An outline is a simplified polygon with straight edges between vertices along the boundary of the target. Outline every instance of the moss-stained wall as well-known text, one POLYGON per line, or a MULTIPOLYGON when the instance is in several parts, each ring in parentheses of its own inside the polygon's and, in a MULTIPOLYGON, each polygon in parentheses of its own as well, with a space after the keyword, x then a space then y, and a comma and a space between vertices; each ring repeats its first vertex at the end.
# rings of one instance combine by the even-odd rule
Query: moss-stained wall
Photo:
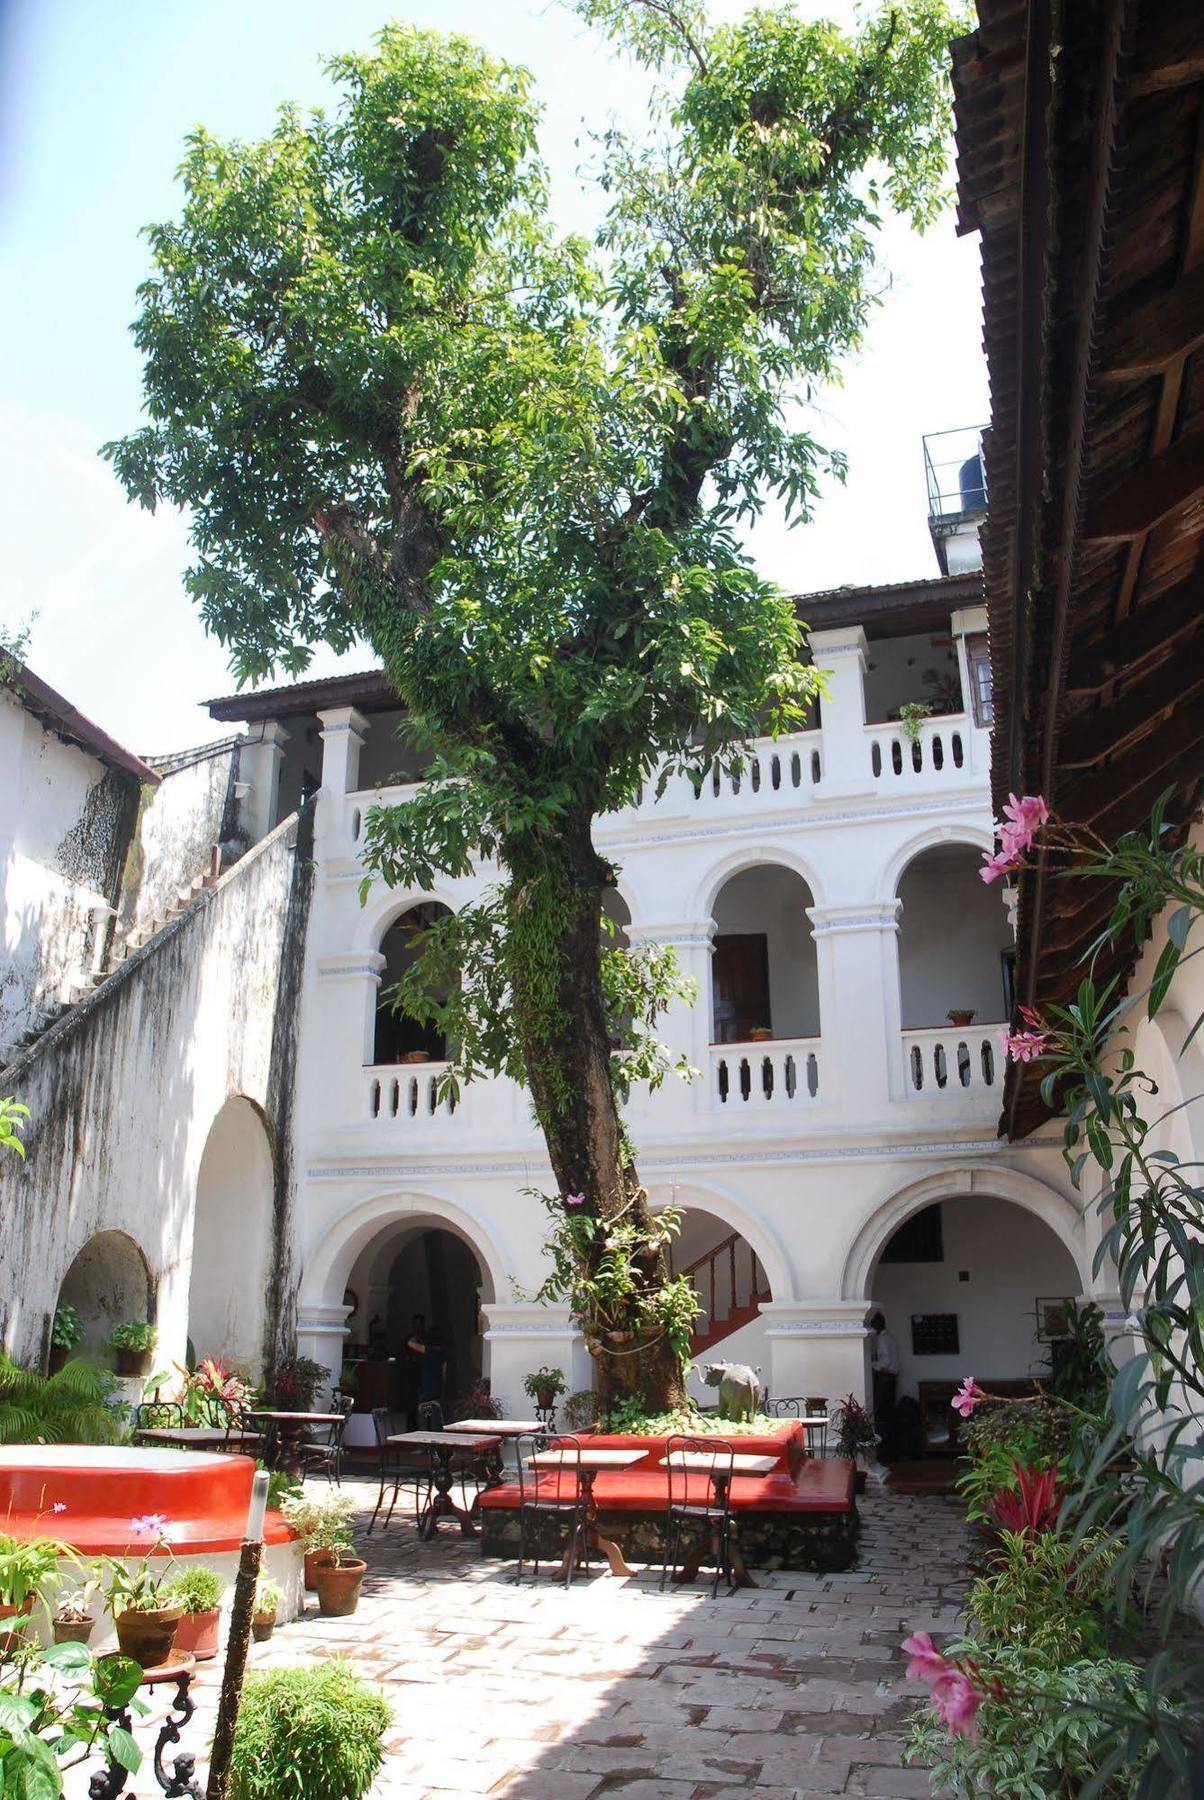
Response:
POLYGON ((100 1230, 123 1230, 141 1246, 151 1270, 160 1340, 158 1366, 184 1358, 191 1246, 198 1169, 210 1128, 227 1098, 241 1094, 262 1110, 274 1153, 273 1281, 260 1326, 268 1344, 276 1342, 276 1313, 287 1313, 292 1222, 291 1119, 296 1011, 309 908, 308 816, 287 820, 6 1071, 6 1088, 30 1106, 27 1161, 8 1159, 0 1169, 0 1331, 9 1352, 30 1363, 43 1356, 61 1279, 79 1250, 100 1230))

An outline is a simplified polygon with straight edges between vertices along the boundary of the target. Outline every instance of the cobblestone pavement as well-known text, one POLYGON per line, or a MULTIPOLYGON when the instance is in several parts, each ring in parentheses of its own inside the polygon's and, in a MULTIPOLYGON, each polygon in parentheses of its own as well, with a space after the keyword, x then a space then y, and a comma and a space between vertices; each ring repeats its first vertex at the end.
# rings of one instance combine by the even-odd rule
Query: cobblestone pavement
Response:
MULTIPOLYGON (((899 1640, 911 1629, 953 1630, 969 1544, 959 1509, 948 1500, 897 1496, 879 1490, 864 1499, 859 1568, 840 1575, 761 1574, 756 1589, 711 1599, 709 1582, 691 1591, 658 1592, 659 1571, 642 1572, 630 1581, 592 1572, 566 1591, 546 1572, 516 1588, 511 1565, 481 1562, 477 1546, 444 1523, 437 1545, 420 1544, 409 1520, 359 1543, 370 1564, 358 1613, 350 1620, 322 1620, 315 1608, 251 1653, 257 1668, 343 1654, 386 1690, 395 1711, 386 1764, 371 1800, 448 1800, 448 1796, 507 1796, 522 1800, 724 1800, 751 1792, 771 1800, 836 1795, 927 1796, 925 1772, 902 1767, 905 1721, 918 1692, 904 1682, 899 1640)), ((198 1713, 184 1746, 197 1749, 209 1739, 221 1667, 215 1662, 197 1685, 198 1713)), ((361 1502, 374 1497, 365 1483, 347 1483, 361 1502)), ((156 1792, 143 1776, 134 1791, 156 1792)))

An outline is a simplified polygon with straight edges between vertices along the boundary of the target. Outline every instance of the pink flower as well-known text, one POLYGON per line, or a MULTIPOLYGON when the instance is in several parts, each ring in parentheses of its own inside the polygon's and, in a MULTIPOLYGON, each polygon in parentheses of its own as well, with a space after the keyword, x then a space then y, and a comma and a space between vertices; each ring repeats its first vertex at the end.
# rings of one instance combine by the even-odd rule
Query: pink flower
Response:
POLYGON ((983 867, 978 871, 984 883, 991 883, 1016 866, 1016 856, 1006 848, 992 855, 983 854, 983 867))
POLYGON ((1003 831, 1019 850, 1029 849, 1036 834, 1047 822, 1050 816, 1049 807, 1042 796, 1026 796, 1019 800, 1012 794, 1005 805, 1004 812, 1008 823, 1003 827, 1003 831))
POLYGON ((908 1680, 923 1680, 931 1684, 943 1676, 951 1667, 947 1660, 937 1649, 930 1635, 926 1632, 916 1632, 902 1642, 902 1649, 909 1657, 906 1674, 908 1680))
POLYGON ((983 1700, 966 1671, 951 1665, 932 1685, 931 1695, 933 1708, 937 1715, 948 1727, 951 1737, 964 1736, 975 1742, 978 1736, 977 1712, 983 1700))
POLYGON ((981 1389, 974 1378, 970 1377, 965 1379, 961 1387, 951 1401, 951 1406, 964 1418, 969 1418, 979 1403, 986 1398, 985 1392, 981 1389))
POLYGON ((130 1522, 131 1530, 136 1534, 145 1533, 155 1535, 161 1534, 168 1522, 167 1515, 155 1513, 132 1518, 130 1522))
POLYGON ((61 1502, 55 1502, 51 1509, 52 1513, 56 1515, 61 1515, 67 1511, 67 1507, 65 1503, 61 1502))
POLYGON ((579 1193, 566 1195, 564 1198, 564 1205, 567 1207, 576 1207, 585 1205, 585 1196, 579 1193))
POLYGON ((1004 1055, 1017 1063, 1027 1063, 1038 1058, 1045 1053, 1048 1040, 1045 1034, 1026 1030, 1010 1034, 1005 1030, 1000 1031, 998 1035, 1004 1055))

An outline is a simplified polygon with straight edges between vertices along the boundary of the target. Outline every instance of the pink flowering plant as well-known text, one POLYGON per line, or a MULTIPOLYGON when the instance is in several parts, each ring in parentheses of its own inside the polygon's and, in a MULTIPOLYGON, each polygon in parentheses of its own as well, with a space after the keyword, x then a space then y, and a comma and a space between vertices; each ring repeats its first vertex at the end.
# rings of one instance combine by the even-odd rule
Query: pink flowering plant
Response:
POLYGON ((114 1617, 126 1611, 155 1611, 160 1605, 160 1590, 177 1569, 177 1563, 168 1538, 169 1521, 165 1514, 153 1513, 132 1518, 129 1525, 131 1540, 125 1556, 132 1560, 114 1559, 104 1565, 108 1572, 101 1585, 107 1606, 114 1617), (157 1565, 151 1562, 152 1555, 162 1558, 157 1565))

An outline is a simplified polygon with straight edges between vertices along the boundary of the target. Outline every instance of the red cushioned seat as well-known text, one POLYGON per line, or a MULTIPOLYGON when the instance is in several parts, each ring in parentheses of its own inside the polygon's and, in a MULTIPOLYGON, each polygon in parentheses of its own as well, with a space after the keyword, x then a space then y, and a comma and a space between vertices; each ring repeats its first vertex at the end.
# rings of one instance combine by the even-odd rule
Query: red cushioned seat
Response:
MULTIPOLYGON (((786 1469, 766 1476, 736 1475, 731 1488, 732 1513, 744 1511, 825 1513, 851 1511, 853 1503, 855 1469, 852 1462, 842 1459, 807 1459, 793 1480, 786 1469)), ((601 1471, 594 1481, 594 1496, 599 1509, 605 1512, 661 1512, 667 1504, 666 1474, 663 1466, 647 1461, 622 1471, 601 1471)), ((518 1507, 518 1485, 507 1485, 481 1492, 481 1507, 510 1509, 518 1507)), ((704 1476, 689 1477, 688 1502, 701 1503, 708 1497, 710 1483, 704 1476)))

